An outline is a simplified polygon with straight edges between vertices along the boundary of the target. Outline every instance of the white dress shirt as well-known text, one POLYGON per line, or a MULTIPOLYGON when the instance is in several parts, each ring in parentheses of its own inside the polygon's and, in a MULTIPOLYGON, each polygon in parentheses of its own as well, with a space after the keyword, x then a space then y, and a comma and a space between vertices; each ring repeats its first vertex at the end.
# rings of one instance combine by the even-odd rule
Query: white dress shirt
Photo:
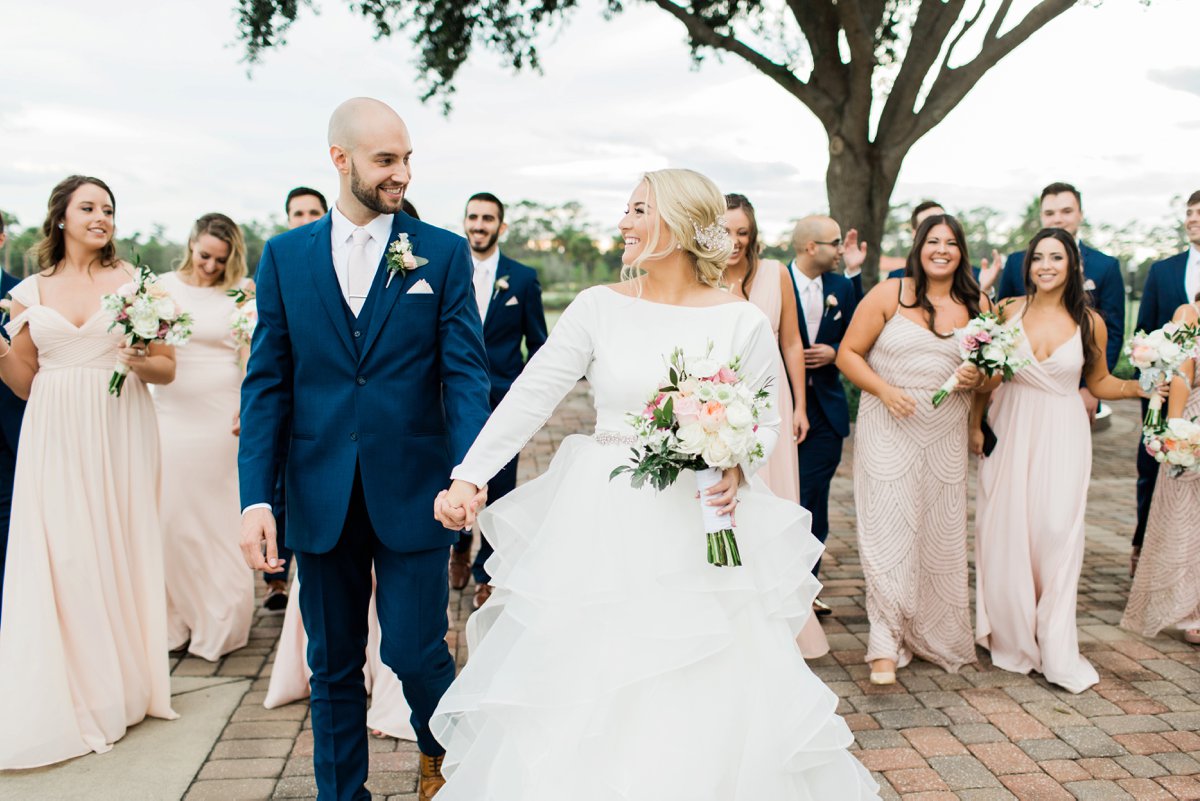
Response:
POLYGON ((481 321, 485 320, 488 308, 493 294, 500 255, 498 247, 491 255, 482 261, 475 258, 474 252, 471 253, 474 266, 474 288, 481 321))
POLYGON ((1198 293, 1200 293, 1200 248, 1193 244, 1189 247, 1187 263, 1185 269, 1184 284, 1188 302, 1194 302, 1198 293))
MULTIPOLYGON (((352 233, 359 227, 347 219, 335 205, 331 211, 331 255, 338 284, 348 305, 350 304, 349 287, 349 257, 352 233)), ((385 249, 391 236, 394 215, 379 215, 362 227, 369 233, 371 238, 365 247, 367 259, 372 267, 371 280, 366 286, 371 286, 385 249)))
POLYGON ((809 279, 803 272, 798 269, 794 261, 790 265, 799 294, 801 309, 806 326, 810 346, 814 345, 824 309, 823 278, 820 274, 815 279, 809 279))

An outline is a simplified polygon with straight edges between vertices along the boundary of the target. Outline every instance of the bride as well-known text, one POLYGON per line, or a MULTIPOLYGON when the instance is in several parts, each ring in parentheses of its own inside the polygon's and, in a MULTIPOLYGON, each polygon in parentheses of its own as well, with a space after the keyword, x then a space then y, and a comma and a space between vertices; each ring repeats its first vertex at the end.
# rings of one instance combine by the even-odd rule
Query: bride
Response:
MULTIPOLYGON (((488 564, 496 592, 467 623, 470 661, 440 703, 430 727, 447 750, 440 801, 630 801, 877 798, 876 784, 847 750, 853 736, 835 711, 838 700, 808 669, 794 643, 819 586, 809 571, 823 547, 810 535, 808 512, 747 483, 757 464, 729 469, 703 501, 734 513, 744 567, 715 568, 707 563, 700 507, 691 474, 664 490, 634 489, 625 475, 609 480, 612 469, 629 461, 632 436, 625 414, 640 408, 665 374, 665 357, 676 348, 699 355, 712 343, 712 358, 724 363, 741 355, 746 380, 755 388, 769 386, 778 369, 779 352, 768 321, 756 307, 716 288, 731 247, 727 237, 710 236, 725 208, 724 197, 710 179, 685 169, 649 172, 634 190, 621 225, 626 270, 637 277, 580 293, 493 415, 435 503, 435 514, 449 529, 471 524, 486 483, 531 438, 581 376, 586 376, 596 397, 597 433, 565 439, 547 472, 482 512, 478 521, 497 551, 488 564)), ((771 409, 760 421, 758 435, 768 455, 778 437, 779 416, 771 409)))

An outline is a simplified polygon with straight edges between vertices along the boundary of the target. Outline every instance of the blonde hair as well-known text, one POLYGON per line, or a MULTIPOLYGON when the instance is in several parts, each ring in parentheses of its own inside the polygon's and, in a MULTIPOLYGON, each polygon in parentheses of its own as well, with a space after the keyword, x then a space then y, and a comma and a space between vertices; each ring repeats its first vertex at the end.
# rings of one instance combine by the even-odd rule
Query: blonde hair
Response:
POLYGON ((208 213, 197 219, 189 236, 188 243, 184 258, 177 270, 182 274, 190 274, 195 269, 192 260, 192 248, 202 235, 211 235, 229 246, 230 250, 222 277, 218 284, 219 288, 226 289, 240 286, 247 273, 246 248, 245 239, 239 226, 229 217, 220 213, 208 213))
POLYGON ((728 236, 702 237, 706 242, 697 241, 697 231, 719 227, 725 235, 723 216, 726 206, 725 197, 711 180, 698 172, 686 169, 666 169, 644 173, 642 179, 648 186, 653 206, 670 234, 670 240, 659 249, 659 226, 651 225, 650 239, 641 255, 621 271, 623 280, 628 280, 644 272, 642 265, 647 261, 665 258, 678 246, 690 256, 697 279, 703 284, 716 288, 720 286, 726 263, 732 252, 732 242, 728 236))

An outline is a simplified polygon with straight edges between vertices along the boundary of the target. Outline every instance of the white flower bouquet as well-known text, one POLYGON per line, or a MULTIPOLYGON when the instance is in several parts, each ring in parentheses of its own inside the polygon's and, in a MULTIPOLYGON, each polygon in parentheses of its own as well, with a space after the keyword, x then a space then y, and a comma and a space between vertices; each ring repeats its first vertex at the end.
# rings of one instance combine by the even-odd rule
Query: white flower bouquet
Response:
POLYGON ((739 566, 741 561, 730 516, 720 514, 706 502, 705 491, 719 482, 725 469, 763 458, 763 448, 756 435, 759 415, 770 406, 770 392, 748 386, 740 372, 740 357, 723 364, 711 358, 712 343, 704 357, 685 357, 681 349, 674 350, 668 359, 668 378, 655 390, 643 411, 627 415, 639 442, 632 450, 632 464, 614 468, 609 479, 628 471, 633 487, 641 487, 648 481, 659 491, 674 483, 682 470, 695 470, 707 540, 709 563, 718 566, 739 566))
POLYGON ((1178 478, 1186 473, 1200 471, 1200 425, 1194 420, 1188 420, 1181 418, 1171 418, 1159 430, 1145 429, 1144 442, 1146 450, 1158 463, 1168 465, 1168 475, 1173 478, 1178 478))
MULTIPOLYGON (((1176 375, 1183 363, 1196 355, 1197 339, 1200 335, 1200 325, 1169 323, 1159 329, 1147 333, 1139 329, 1124 348, 1132 365, 1140 371, 1139 382, 1143 390, 1149 392, 1176 375)), ((1148 411, 1144 421, 1144 430, 1158 431, 1163 429, 1162 398, 1156 394, 1150 398, 1148 411)))
MULTIPOLYGON (((116 328, 123 332, 124 347, 145 346, 154 343, 173 345, 185 345, 191 335, 192 319, 166 291, 149 268, 139 262, 136 267, 137 273, 133 282, 122 286, 114 293, 103 296, 101 306, 110 316, 109 332, 116 328)), ((129 366, 119 361, 109 381, 109 393, 119 397, 129 371, 129 366)))
MULTIPOLYGON (((1020 332, 1013 327, 1004 325, 999 316, 991 312, 985 312, 970 320, 964 328, 955 330, 963 365, 973 364, 990 377, 1000 373, 1005 381, 1011 380, 1017 371, 1028 365, 1028 360, 1016 358, 1017 349, 1022 339, 1020 332)), ((936 408, 956 389, 958 381, 957 370, 939 389, 932 398, 932 404, 936 408)))

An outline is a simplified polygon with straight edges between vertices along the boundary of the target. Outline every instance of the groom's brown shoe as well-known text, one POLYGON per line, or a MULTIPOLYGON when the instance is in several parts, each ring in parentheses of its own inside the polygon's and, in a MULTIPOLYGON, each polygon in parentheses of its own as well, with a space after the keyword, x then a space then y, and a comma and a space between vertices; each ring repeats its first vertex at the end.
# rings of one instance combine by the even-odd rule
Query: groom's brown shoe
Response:
POLYGON ((471 574, 471 566, 469 550, 459 551, 452 548, 449 565, 450 586, 456 590, 463 590, 469 582, 471 574))
POLYGON ((421 753, 420 758, 420 774, 418 784, 418 801, 431 801, 445 783, 441 770, 444 756, 431 757, 421 753))

